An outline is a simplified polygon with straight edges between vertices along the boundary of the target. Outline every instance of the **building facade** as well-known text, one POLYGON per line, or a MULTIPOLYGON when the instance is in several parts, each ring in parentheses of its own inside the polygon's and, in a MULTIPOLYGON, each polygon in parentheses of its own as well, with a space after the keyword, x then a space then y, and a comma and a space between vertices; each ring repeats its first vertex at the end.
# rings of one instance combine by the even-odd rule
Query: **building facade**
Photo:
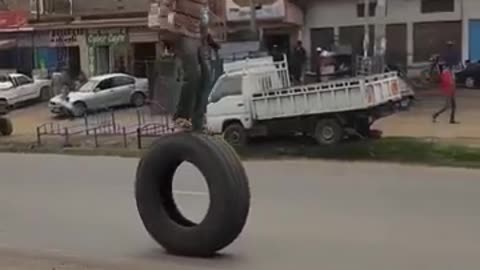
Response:
MULTIPOLYGON (((385 18, 387 41, 387 59, 391 62, 412 67, 425 63, 434 54, 443 53, 447 41, 453 41, 456 50, 463 60, 470 59, 474 61, 480 60, 480 1, 476 0, 387 0, 387 9, 385 18)), ((364 26, 367 21, 373 29, 374 18, 369 17, 375 15, 377 1, 373 0, 369 3, 368 11, 370 16, 365 16, 364 0, 311 0, 306 2, 304 41, 310 53, 314 51, 316 47, 330 47, 336 44, 350 44, 354 53, 361 54, 363 48, 364 26)))
POLYGON ((148 68, 156 58, 157 54, 158 33, 149 29, 147 23, 147 17, 149 6, 149 0, 100 0, 94 1, 72 0, 30 0, 4 0, 6 6, 3 12, 13 14, 22 14, 26 19, 24 25, 8 26, 0 26, 0 54, 1 58, 0 69, 16 69, 24 73, 29 74, 41 71, 51 73, 67 67, 77 73, 81 71, 89 76, 113 72, 126 72, 139 76, 147 76, 148 68))
MULTIPOLYGON (((292 48, 296 41, 301 40, 303 36, 302 31, 304 23, 304 12, 296 1, 286 0, 256 0, 256 14, 258 30, 262 40, 265 49, 271 51, 275 44, 284 53, 288 53, 292 48)), ((246 0, 225 0, 225 14, 229 35, 229 41, 243 41, 245 36, 249 35, 251 30, 250 25, 251 12, 250 1, 246 0)))

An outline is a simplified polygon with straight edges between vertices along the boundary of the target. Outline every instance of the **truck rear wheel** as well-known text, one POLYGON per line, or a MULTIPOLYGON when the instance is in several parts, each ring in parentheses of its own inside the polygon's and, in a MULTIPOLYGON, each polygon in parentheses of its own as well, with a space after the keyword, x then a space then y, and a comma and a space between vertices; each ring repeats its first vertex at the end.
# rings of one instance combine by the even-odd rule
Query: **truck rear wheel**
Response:
POLYGON ((225 128, 223 134, 224 138, 230 145, 235 146, 242 146, 246 145, 247 141, 247 134, 244 127, 239 123, 231 123, 225 128))
POLYGON ((5 136, 10 136, 13 132, 13 125, 10 119, 6 118, 0 118, 0 135, 5 136))
POLYGON ((315 140, 321 145, 325 145, 329 146, 331 145, 335 145, 341 142, 343 138, 344 134, 344 130, 343 128, 336 119, 322 119, 317 121, 314 132, 313 132, 315 140))
POLYGON ((250 206, 250 192, 247 176, 240 160, 231 146, 220 139, 200 134, 186 133, 180 133, 160 138, 141 160, 137 172, 135 191, 137 206, 141 218, 149 234, 170 253, 186 256, 205 257, 213 255, 233 242, 239 235, 245 226, 250 206), (196 166, 205 177, 209 191, 210 205, 205 218, 198 224, 191 221, 182 214, 176 205, 173 195, 173 177, 178 167, 187 161, 196 166))

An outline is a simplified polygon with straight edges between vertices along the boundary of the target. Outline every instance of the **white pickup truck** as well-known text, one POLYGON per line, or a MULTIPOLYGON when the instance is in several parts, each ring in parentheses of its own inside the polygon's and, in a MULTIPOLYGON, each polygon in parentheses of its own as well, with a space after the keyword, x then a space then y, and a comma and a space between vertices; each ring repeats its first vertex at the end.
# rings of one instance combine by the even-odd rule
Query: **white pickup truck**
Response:
POLYGON ((403 91, 403 86, 396 72, 390 72, 371 76, 337 80, 321 83, 296 86, 291 86, 287 60, 275 63, 271 57, 264 57, 225 64, 224 68, 225 72, 217 81, 212 90, 207 111, 207 126, 210 132, 217 134, 223 134, 226 140, 234 145, 241 145, 246 143, 249 137, 255 136, 282 135, 291 135, 300 134, 312 136, 319 144, 332 145, 339 143, 348 135, 366 137, 370 135, 370 126, 376 120, 391 114, 411 95, 411 91, 403 91), (408 97, 401 94, 408 93, 408 97))
POLYGON ((33 80, 29 77, 22 74, 13 73, 6 75, 0 75, 0 103, 5 104, 9 107, 32 100, 38 100, 47 101, 49 98, 51 86, 51 82, 48 80, 33 80))

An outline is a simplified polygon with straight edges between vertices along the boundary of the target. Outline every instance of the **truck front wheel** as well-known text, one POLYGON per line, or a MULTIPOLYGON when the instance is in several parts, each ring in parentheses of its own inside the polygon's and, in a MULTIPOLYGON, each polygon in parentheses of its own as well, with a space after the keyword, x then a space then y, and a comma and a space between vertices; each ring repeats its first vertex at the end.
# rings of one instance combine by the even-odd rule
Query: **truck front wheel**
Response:
POLYGON ((318 120, 315 126, 314 135, 315 140, 321 145, 325 145, 329 146, 331 145, 335 145, 341 142, 343 138, 344 134, 344 130, 337 120, 333 119, 322 119, 318 120))
POLYGON ((10 136, 13 132, 13 125, 10 119, 6 118, 0 118, 0 135, 5 136, 10 136))
POLYGON ((244 127, 239 123, 230 123, 232 124, 228 124, 223 133, 224 138, 230 145, 235 146, 245 146, 247 142, 247 133, 244 127))

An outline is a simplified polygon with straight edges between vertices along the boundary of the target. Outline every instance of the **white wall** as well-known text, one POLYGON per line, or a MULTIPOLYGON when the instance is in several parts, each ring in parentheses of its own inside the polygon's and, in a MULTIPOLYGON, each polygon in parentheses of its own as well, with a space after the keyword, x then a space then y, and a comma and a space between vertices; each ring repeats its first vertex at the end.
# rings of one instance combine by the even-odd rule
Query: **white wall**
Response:
MULTIPOLYGON (((423 14, 421 12, 421 0, 387 0, 387 12, 386 23, 407 23, 407 47, 409 64, 413 64, 413 24, 417 22, 462 20, 465 16, 464 11, 468 9, 469 14, 480 16, 480 0, 455 0, 455 12, 423 14)), ((304 41, 306 47, 310 47, 310 28, 335 27, 336 34, 338 31, 338 27, 342 26, 363 25, 365 22, 365 18, 358 18, 356 5, 360 0, 310 0, 308 4, 307 11, 305 15, 305 22, 304 41)), ((464 33, 464 56, 468 50, 467 41, 464 33)))

